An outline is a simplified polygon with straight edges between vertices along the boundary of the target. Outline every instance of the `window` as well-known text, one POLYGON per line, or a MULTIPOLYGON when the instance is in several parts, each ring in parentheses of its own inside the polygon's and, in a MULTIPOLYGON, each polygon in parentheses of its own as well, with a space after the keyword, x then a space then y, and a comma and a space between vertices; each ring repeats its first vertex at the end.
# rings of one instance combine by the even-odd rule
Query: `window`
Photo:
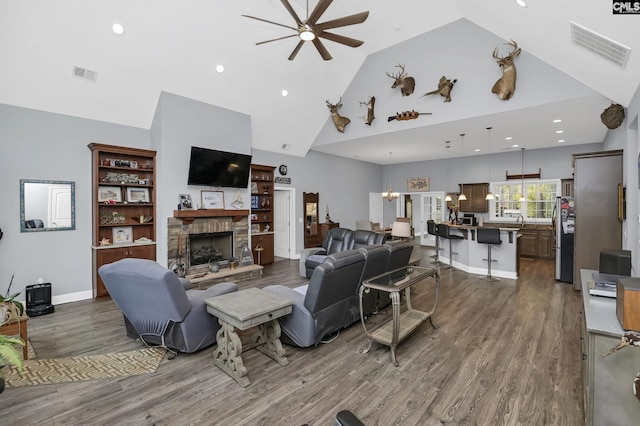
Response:
POLYGON ((521 214, 527 223, 551 223, 557 195, 560 195, 561 187, 559 180, 524 180, 524 190, 526 201, 519 201, 522 191, 522 185, 520 181, 516 183, 505 182, 501 183, 492 183, 490 188, 495 196, 495 200, 490 201, 489 211, 491 220, 508 222, 513 221, 515 222, 521 214))

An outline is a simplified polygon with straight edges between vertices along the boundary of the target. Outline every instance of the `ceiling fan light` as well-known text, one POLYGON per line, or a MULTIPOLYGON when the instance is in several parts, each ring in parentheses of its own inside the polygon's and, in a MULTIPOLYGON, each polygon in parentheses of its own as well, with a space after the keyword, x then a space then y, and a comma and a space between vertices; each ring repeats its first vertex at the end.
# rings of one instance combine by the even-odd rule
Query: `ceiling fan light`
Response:
POLYGON ((307 41, 312 41, 316 37, 314 32, 310 30, 304 30, 299 33, 299 36, 302 40, 307 41))

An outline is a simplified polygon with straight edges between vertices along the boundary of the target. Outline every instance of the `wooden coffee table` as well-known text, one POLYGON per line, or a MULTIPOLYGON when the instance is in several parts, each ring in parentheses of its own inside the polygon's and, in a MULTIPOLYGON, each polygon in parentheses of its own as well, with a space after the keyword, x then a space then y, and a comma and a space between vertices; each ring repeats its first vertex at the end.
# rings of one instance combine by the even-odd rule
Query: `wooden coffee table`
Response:
POLYGON ((248 289, 209 298, 205 300, 208 312, 218 318, 221 327, 217 334, 217 345, 214 351, 214 363, 243 387, 247 387, 250 383, 241 355, 244 350, 255 348, 276 361, 280 365, 285 367, 288 363, 284 349, 280 341, 281 329, 277 319, 292 312, 292 301, 281 298, 257 288, 248 289), (243 348, 242 342, 235 329, 246 330, 253 327, 257 327, 251 339, 251 343, 243 348))

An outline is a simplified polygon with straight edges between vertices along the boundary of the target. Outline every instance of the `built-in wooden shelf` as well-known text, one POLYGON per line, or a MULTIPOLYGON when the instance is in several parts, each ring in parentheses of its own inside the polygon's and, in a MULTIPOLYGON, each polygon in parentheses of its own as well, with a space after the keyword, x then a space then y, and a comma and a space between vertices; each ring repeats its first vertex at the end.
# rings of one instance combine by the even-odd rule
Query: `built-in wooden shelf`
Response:
POLYGON ((249 210, 237 210, 215 209, 202 209, 198 210, 174 210, 174 217, 182 219, 184 223, 191 223, 194 219, 198 218, 221 217, 232 217, 233 222, 236 222, 249 215, 249 210))

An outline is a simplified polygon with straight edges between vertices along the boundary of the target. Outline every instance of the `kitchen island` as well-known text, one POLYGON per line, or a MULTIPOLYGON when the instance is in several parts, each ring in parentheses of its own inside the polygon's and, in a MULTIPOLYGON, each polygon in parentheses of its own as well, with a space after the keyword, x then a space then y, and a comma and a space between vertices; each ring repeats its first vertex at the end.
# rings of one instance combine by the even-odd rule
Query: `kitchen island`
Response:
MULTIPOLYGON (((453 253, 452 266, 456 268, 472 274, 487 275, 488 264, 487 260, 488 252, 488 245, 476 242, 476 230, 480 227, 468 225, 449 225, 452 233, 456 233, 463 236, 463 239, 455 239, 451 241, 451 249, 453 253)), ((517 246, 519 228, 513 227, 499 227, 502 244, 493 246, 492 253, 492 276, 511 279, 517 279, 518 253, 517 246)), ((446 264, 450 263, 449 243, 446 239, 440 238, 440 261, 446 264)))

